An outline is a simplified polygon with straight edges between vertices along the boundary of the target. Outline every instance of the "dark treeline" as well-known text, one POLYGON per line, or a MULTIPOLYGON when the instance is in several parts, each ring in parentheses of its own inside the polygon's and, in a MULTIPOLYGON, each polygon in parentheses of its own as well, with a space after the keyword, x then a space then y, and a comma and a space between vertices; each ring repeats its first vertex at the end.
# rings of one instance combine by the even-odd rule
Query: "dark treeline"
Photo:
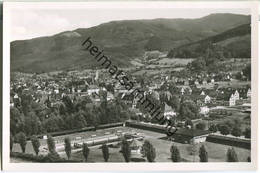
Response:
POLYGON ((77 99, 73 98, 72 100, 69 96, 62 97, 61 101, 56 101, 55 105, 48 99, 43 103, 34 102, 31 96, 32 95, 23 93, 21 96, 20 104, 18 104, 10 109, 10 126, 11 134, 15 137, 20 132, 24 132, 28 138, 33 135, 35 135, 65 130, 69 130, 92 126, 96 127, 99 125, 103 124, 121 122, 129 118, 129 113, 127 108, 125 104, 118 99, 113 100, 108 102, 105 95, 107 94, 103 93, 103 99, 97 104, 92 103, 88 97, 81 97, 77 99))

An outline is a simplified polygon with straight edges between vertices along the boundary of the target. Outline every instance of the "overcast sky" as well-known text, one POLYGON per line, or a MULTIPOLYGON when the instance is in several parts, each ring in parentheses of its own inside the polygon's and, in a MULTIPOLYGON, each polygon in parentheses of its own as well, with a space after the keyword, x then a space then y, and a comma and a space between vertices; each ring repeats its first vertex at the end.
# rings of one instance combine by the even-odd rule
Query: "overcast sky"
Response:
POLYGON ((212 13, 230 13, 250 15, 250 11, 247 9, 168 9, 170 8, 164 9, 124 9, 81 9, 24 9, 20 9, 11 10, 11 41, 16 40, 29 39, 42 36, 48 36, 56 34, 60 32, 77 29, 78 28, 86 28, 98 25, 102 23, 117 20, 145 19, 164 18, 199 18, 208 15, 212 13))

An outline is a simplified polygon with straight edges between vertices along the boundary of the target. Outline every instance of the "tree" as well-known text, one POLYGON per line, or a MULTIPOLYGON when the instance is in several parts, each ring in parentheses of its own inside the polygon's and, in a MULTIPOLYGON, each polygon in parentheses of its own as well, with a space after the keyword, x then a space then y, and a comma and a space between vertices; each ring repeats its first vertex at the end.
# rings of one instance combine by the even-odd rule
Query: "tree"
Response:
POLYGON ((200 162, 208 162, 208 154, 203 144, 200 148, 199 152, 200 162))
POLYGON ((206 63, 204 59, 202 58, 197 58, 197 59, 188 64, 187 66, 191 71, 198 72, 204 71, 206 67, 206 63))
POLYGON ((25 153, 26 145, 27 143, 26 139, 26 135, 22 132, 20 132, 17 137, 18 141, 18 143, 19 143, 23 153, 25 153))
POLYGON ((199 117, 199 107, 191 100, 187 100, 183 101, 180 102, 184 102, 180 105, 179 115, 179 119, 183 120, 184 119, 194 119, 199 117))
POLYGON ((105 162, 107 162, 109 158, 109 149, 107 145, 105 144, 103 144, 102 147, 103 159, 104 157, 105 162))
POLYGON ((193 128, 193 124, 191 120, 189 119, 188 118, 185 122, 185 127, 191 126, 189 127, 193 128))
POLYGON ((86 163, 89 155, 90 149, 89 149, 87 144, 85 143, 83 143, 83 150, 82 148, 83 155, 85 159, 86 163))
POLYGON ((12 152, 13 145, 14 141, 14 139, 11 133, 10 135, 10 152, 12 152))
POLYGON ((36 155, 38 155, 39 151, 40 144, 39 140, 36 136, 32 136, 31 140, 32 144, 34 150, 36 155))
POLYGON ((58 127, 59 120, 57 116, 53 113, 52 112, 49 116, 49 118, 43 121, 43 125, 47 132, 54 132, 60 130, 59 125, 58 127))
POLYGON ((129 142, 125 139, 123 139, 122 144, 121 150, 124 158, 125 160, 125 162, 130 162, 131 156, 131 151, 129 142))
POLYGON ((250 162, 251 162, 251 158, 252 157, 248 156, 247 161, 250 162))
POLYGON ((245 138, 251 138, 251 129, 250 128, 246 128, 244 132, 245 138))
POLYGON ((35 112, 31 111, 29 112, 28 113, 27 117, 25 117, 25 132, 27 136, 36 135, 34 134, 39 134, 40 132, 41 127, 41 123, 39 119, 36 115, 35 112))
POLYGON ((242 133, 241 129, 237 126, 236 126, 232 129, 231 133, 232 135, 237 137, 241 136, 242 133))
POLYGON ((147 160, 150 162, 154 162, 156 155, 156 151, 152 144, 149 142, 151 141, 145 140, 143 145, 141 151, 143 155, 143 157, 147 157, 147 160))
POLYGON ((221 125, 219 130, 222 135, 228 135, 230 132, 230 130, 228 126, 226 125, 221 125))
POLYGON ((68 158, 69 159, 70 159, 71 153, 71 149, 72 151, 71 146, 71 142, 69 137, 67 137, 64 139, 65 145, 65 151, 68 158))
POLYGON ((20 112, 20 110, 19 109, 15 107, 11 107, 10 110, 10 132, 14 135, 15 135, 20 132, 23 131, 24 131, 24 114, 20 112))
MULTIPOLYGON (((162 38, 156 36, 152 36, 148 41, 145 46, 145 49, 149 51, 156 50, 161 50, 159 51, 163 50, 164 46, 161 45, 163 45, 162 38)), ((153 55, 148 55, 148 58, 154 58, 154 56, 156 57, 155 55, 151 56, 153 55)))
POLYGON ((22 110, 25 116, 27 116, 31 109, 31 104, 33 100, 33 99, 31 94, 22 94, 21 97, 21 102, 22 110))
POLYGON ((82 111, 78 112, 77 112, 73 118, 74 120, 74 128, 76 128, 76 129, 85 127, 87 124, 87 123, 84 116, 84 112, 82 111))
POLYGON ((206 126, 206 124, 204 123, 200 123, 196 124, 196 129, 203 130, 205 130, 206 126))
POLYGON ((177 147, 177 146, 172 145, 170 149, 171 154, 171 158, 173 162, 180 162, 181 160, 180 152, 178 148, 177 147))
POLYGON ((236 153, 233 147, 231 148, 229 148, 226 155, 227 155, 227 162, 238 162, 238 158, 236 153))
POLYGON ((114 93, 114 86, 111 84, 107 84, 106 87, 107 91, 112 93, 113 95, 114 93))
POLYGON ((51 135, 48 135, 47 141, 48 149, 50 153, 55 153, 56 151, 55 141, 54 140, 51 135))
POLYGON ((214 124, 212 124, 211 126, 210 124, 209 131, 214 132, 214 133, 218 131, 217 126, 214 124))
POLYGON ((247 78, 247 79, 251 80, 251 64, 247 65, 242 71, 243 73, 247 78))
POLYGON ((174 95, 173 95, 168 102, 169 103, 169 107, 170 106, 176 110, 177 111, 179 111, 180 106, 180 102, 178 97, 174 95))
POLYGON ((73 103, 70 98, 71 97, 65 96, 65 98, 64 96, 62 100, 65 105, 66 109, 68 113, 73 113, 74 111, 74 107, 73 103))

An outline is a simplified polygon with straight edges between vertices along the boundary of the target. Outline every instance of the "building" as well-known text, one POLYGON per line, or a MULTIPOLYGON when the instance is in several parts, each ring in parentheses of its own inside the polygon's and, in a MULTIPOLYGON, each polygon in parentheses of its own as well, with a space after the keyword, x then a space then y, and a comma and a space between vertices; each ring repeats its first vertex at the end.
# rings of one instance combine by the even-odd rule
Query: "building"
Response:
POLYGON ((100 90, 98 86, 94 85, 90 85, 87 91, 88 93, 88 95, 92 95, 94 93, 99 93, 100 90))
MULTIPOLYGON (((203 105, 211 103, 212 100, 210 96, 208 95, 202 95, 204 94, 196 96, 197 100, 197 104, 200 106, 204 106, 203 105), (201 102, 198 101, 199 99, 200 101, 201 102), (201 104, 198 104, 199 103, 201 104)), ((202 92, 204 93, 203 90, 202 92)))
POLYGON ((234 94, 231 94, 229 101, 229 106, 235 106, 236 105, 236 101, 238 101, 240 97, 239 96, 239 92, 236 90, 234 94))
POLYGON ((194 83, 195 85, 199 85, 199 81, 196 79, 194 83))
POLYGON ((206 106, 201 106, 200 109, 200 113, 204 115, 205 117, 209 112, 209 108, 206 106))
POLYGON ((164 117, 169 118, 176 116, 176 112, 171 108, 173 107, 171 107, 165 103, 164 116, 164 117))
POLYGON ((202 85, 207 85, 207 80, 205 78, 202 82, 202 85))
POLYGON ((180 94, 182 95, 187 94, 191 95, 189 94, 192 94, 192 90, 190 86, 184 86, 186 85, 182 86, 181 85, 180 94))
POLYGON ((239 98, 239 92, 236 90, 234 94, 235 99, 238 100, 239 100, 240 96, 239 98))
POLYGON ((251 98, 251 89, 249 88, 247 92, 247 98, 251 98))
POLYGON ((204 103, 207 104, 211 102, 211 97, 207 95, 206 96, 204 99, 204 103))
POLYGON ((182 129, 179 129, 171 136, 172 140, 177 142, 184 143, 194 144, 198 143, 205 142, 208 135, 209 135, 209 131, 194 129, 180 128, 182 129))
POLYGON ((236 104, 236 100, 233 94, 231 94, 229 101, 229 106, 235 106, 236 104))

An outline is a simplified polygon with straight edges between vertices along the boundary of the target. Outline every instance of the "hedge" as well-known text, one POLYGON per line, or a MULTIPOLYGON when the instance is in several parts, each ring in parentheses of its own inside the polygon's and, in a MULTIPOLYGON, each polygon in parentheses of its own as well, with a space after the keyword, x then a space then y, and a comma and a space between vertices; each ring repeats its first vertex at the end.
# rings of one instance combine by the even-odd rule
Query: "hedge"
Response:
POLYGON ((20 158, 26 160, 36 162, 43 162, 48 163, 52 162, 56 163, 63 162, 82 162, 82 160, 67 160, 63 158, 55 158, 55 160, 53 156, 51 159, 49 155, 44 156, 42 155, 35 155, 27 153, 11 152, 10 155, 10 157, 20 158))

